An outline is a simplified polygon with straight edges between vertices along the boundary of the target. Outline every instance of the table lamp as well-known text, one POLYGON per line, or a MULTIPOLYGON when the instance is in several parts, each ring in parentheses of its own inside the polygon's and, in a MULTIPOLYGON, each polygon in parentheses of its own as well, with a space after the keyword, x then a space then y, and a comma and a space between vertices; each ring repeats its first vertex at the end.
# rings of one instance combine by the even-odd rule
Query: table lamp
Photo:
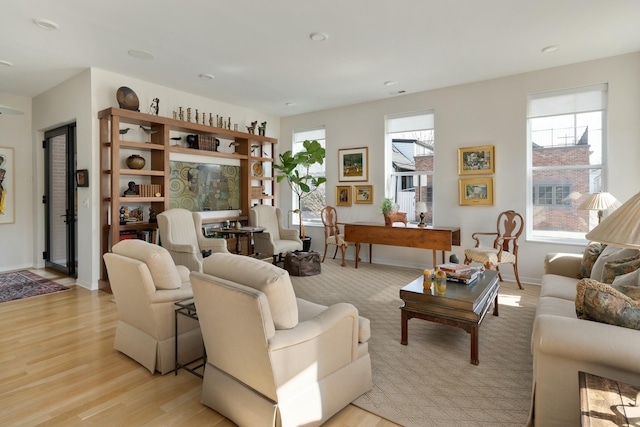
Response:
POLYGON ((608 210, 612 210, 621 206, 618 200, 608 192, 598 192, 590 195, 578 208, 580 210, 598 210, 598 223, 600 223, 602 219, 603 211, 608 210))
POLYGON ((635 249, 640 249, 640 193, 638 193, 614 211, 584 237, 590 241, 594 241, 614 246, 635 249))
POLYGON ((418 214, 419 212, 420 222, 418 225, 420 227, 424 227, 427 225, 424 221, 425 213, 427 210, 427 206, 425 202, 418 202, 416 203, 416 207, 415 209, 418 214))

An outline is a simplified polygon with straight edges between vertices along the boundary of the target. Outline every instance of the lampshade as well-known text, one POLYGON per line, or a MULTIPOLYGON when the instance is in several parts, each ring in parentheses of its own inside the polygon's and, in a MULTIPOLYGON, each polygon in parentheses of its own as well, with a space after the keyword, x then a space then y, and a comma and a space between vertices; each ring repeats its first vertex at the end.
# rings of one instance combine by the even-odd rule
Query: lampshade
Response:
POLYGON ((598 192, 590 195, 578 208, 580 210, 604 210, 615 209, 619 207, 620 205, 619 201, 613 196, 609 193, 605 192, 598 192))
POLYGON ((640 249, 640 192, 619 207, 612 213, 606 217, 603 221, 585 236, 586 239, 618 247, 622 247, 636 249, 640 249))
POLYGON ((419 213, 423 213, 427 211, 427 206, 425 202, 417 202, 416 204, 415 211, 419 213))

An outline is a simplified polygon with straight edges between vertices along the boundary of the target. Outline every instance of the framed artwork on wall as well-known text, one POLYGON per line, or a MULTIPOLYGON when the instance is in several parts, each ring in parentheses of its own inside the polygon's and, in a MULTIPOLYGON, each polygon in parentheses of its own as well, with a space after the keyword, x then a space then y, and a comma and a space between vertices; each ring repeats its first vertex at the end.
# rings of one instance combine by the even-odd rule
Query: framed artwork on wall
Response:
POLYGON ((15 223, 15 204, 14 163, 14 153, 13 148, 4 148, 0 147, 0 224, 5 223, 15 223))
POLYGON ((368 147, 358 147, 360 148, 339 149, 339 182, 349 181, 357 182, 360 181, 368 181, 368 147))
POLYGON ((462 148, 458 148, 458 175, 470 175, 491 174, 495 173, 495 167, 494 146, 481 146, 462 148))
POLYGON ((484 177, 482 178, 463 178, 459 179, 459 205, 464 206, 494 206, 493 183, 493 177, 484 177))
POLYGON ((373 204, 373 185, 355 185, 355 191, 354 202, 360 204, 373 204))
POLYGON ((352 202, 351 201, 351 185, 345 186, 336 186, 336 206, 351 206, 352 202))

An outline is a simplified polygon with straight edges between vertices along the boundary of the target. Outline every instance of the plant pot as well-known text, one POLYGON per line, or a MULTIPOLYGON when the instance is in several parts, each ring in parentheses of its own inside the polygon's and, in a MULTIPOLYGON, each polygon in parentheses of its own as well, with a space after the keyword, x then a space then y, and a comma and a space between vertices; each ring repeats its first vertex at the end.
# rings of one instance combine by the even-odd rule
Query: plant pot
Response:
POLYGON ((392 226, 393 222, 390 216, 385 214, 384 216, 384 220, 385 226, 392 226))
POLYGON ((131 169, 141 169, 145 166, 146 162, 144 158, 139 155, 135 154, 133 154, 126 159, 126 165, 131 169))

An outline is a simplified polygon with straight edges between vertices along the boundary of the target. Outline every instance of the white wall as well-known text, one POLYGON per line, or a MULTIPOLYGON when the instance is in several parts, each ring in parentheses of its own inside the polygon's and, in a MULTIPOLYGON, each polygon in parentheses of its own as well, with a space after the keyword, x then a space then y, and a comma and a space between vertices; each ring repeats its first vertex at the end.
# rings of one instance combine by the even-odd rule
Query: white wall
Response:
MULTIPOLYGON (((369 183, 374 186, 374 205, 354 205, 350 207, 337 207, 340 222, 382 220, 379 208, 386 184, 384 149, 384 116, 389 114, 428 109, 434 109, 436 144, 434 198, 434 222, 436 226, 460 226, 462 242, 454 251, 462 261, 464 248, 474 246, 470 235, 475 231, 490 231, 495 228, 496 214, 509 208, 525 214, 526 208, 526 99, 528 94, 607 82, 609 86, 608 131, 607 155, 610 167, 607 171, 608 190, 623 202, 639 191, 640 171, 636 164, 640 156, 640 52, 627 55, 453 87, 429 91, 290 117, 281 119, 280 151, 290 149, 292 131, 296 129, 324 125, 326 129, 327 151, 327 204, 335 205, 335 186, 348 183, 338 183, 338 148, 369 146, 369 183), (495 145, 496 166, 495 177, 495 207, 460 207, 458 203, 457 148, 478 145, 495 145)), ((545 253, 559 251, 580 252, 582 247, 523 241, 519 253, 519 270, 521 281, 538 283, 542 275, 542 261, 545 253)), ((422 268, 431 263, 431 254, 423 249, 394 248, 377 245, 374 249, 374 262, 422 268)), ((306 227, 313 238, 314 250, 323 250, 323 231, 306 227)), ((280 204, 284 211, 290 209, 289 198, 280 197, 280 204)), ((512 278, 512 269, 504 267, 506 278, 512 278)), ((280 195, 288 189, 281 184, 280 195)), ((353 248, 347 254, 353 259, 353 248)))
POLYGON ((32 198, 33 170, 32 158, 33 148, 33 143, 30 130, 32 111, 32 103, 30 98, 8 94, 0 93, 0 104, 25 112, 21 115, 0 114, 0 148, 13 148, 14 160, 14 187, 6 189, 13 192, 12 196, 14 201, 14 223, 8 223, 0 224, 0 271, 6 271, 33 267, 33 226, 34 207, 32 198))

